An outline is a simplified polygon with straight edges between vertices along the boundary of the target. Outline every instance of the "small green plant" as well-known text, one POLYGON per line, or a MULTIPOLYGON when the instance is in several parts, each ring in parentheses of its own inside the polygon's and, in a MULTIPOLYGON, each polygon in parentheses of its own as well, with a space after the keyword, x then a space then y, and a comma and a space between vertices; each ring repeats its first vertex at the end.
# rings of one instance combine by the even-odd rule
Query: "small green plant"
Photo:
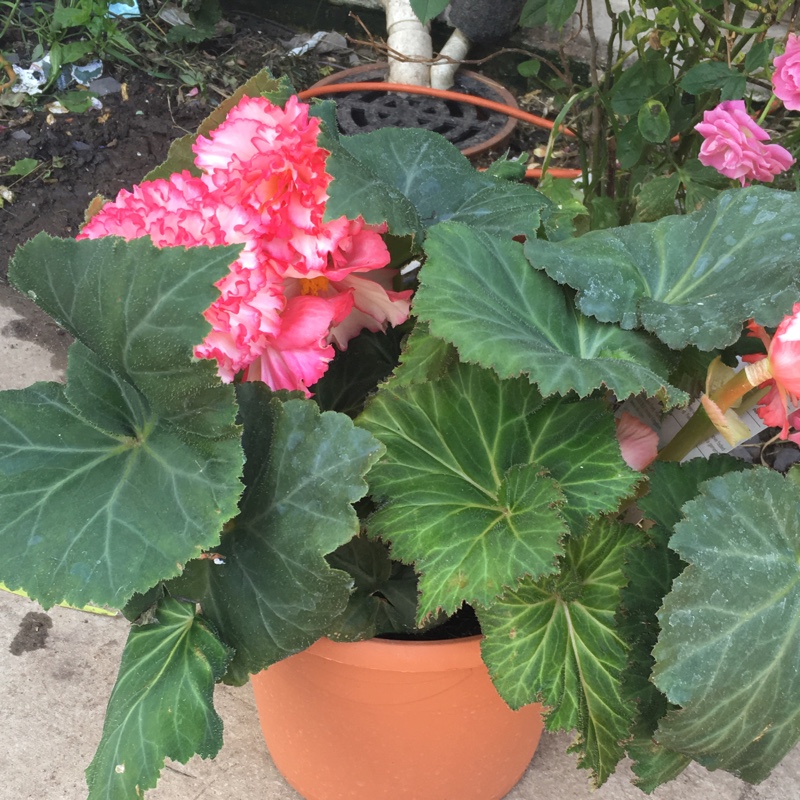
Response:
MULTIPOLYGON (((581 162, 583 202, 592 211, 598 202, 604 210, 611 206, 620 222, 652 220, 679 211, 693 211, 731 185, 716 172, 697 163, 698 139, 690 134, 706 112, 725 100, 745 100, 751 115, 763 110, 771 92, 770 77, 773 57, 783 45, 767 34, 792 5, 791 0, 759 4, 743 0, 726 2, 683 0, 668 3, 661 0, 631 0, 622 12, 589 0, 580 16, 574 16, 576 0, 529 0, 522 14, 521 25, 547 24, 561 30, 572 19, 571 36, 579 24, 588 32, 591 50, 588 77, 581 81, 565 61, 556 83, 539 76, 529 60, 520 63, 519 70, 533 82, 539 81, 558 94, 566 91, 564 119, 577 134, 581 162), (595 31, 595 20, 605 15, 612 27, 608 43, 601 43, 595 31)), ((782 144, 797 156, 800 134, 785 124, 779 111, 771 119, 785 131, 782 144)), ((794 188, 791 177, 783 177, 780 186, 794 188)), ((592 228, 603 227, 591 213, 592 228)))

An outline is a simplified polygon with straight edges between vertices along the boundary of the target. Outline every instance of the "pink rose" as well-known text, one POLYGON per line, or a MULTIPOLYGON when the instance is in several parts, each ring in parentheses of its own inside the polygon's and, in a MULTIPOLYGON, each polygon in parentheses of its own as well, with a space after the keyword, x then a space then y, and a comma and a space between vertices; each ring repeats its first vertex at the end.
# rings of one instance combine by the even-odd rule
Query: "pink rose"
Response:
POLYGON ((788 110, 800 110, 800 38, 795 34, 790 34, 787 41, 785 53, 774 60, 775 71, 772 77, 773 89, 774 93, 783 103, 788 110))
POLYGON ((703 121, 694 127, 705 139, 700 150, 699 159, 702 164, 713 167, 724 176, 739 180, 742 186, 748 185, 753 179, 771 183, 776 175, 788 168, 795 162, 790 153, 778 144, 763 144, 770 136, 748 116, 743 100, 722 101, 717 107, 704 113, 703 121))

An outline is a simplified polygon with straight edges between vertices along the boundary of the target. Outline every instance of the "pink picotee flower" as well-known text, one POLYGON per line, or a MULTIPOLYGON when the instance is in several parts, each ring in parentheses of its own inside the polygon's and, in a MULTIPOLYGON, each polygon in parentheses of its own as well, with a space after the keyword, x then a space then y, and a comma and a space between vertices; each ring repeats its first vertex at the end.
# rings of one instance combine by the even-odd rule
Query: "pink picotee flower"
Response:
POLYGON ((772 77, 773 90, 775 94, 783 103, 788 110, 800 110, 800 37, 795 34, 789 34, 784 54, 774 59, 775 70, 772 77))
POLYGON ((774 336, 770 337, 763 328, 751 321, 748 326, 750 336, 761 339, 767 349, 767 356, 745 356, 743 360, 751 363, 767 361, 768 365, 765 369, 763 363, 759 364, 763 375, 772 376, 759 385, 769 387, 769 391, 759 402, 757 412, 767 425, 781 427, 780 438, 787 439, 800 443, 800 432, 788 433, 798 422, 797 412, 790 413, 789 407, 790 403, 796 405, 800 402, 800 303, 795 303, 792 314, 784 318, 776 330, 774 336))
POLYGON ((193 147, 202 175, 196 178, 185 172, 124 190, 87 223, 78 239, 114 235, 130 239, 148 234, 158 247, 244 243, 245 247, 224 278, 216 283, 221 295, 204 314, 213 330, 195 350, 197 357, 216 359, 221 379, 230 381, 241 372, 245 380, 262 380, 272 388, 306 391, 324 374, 337 346, 341 349, 364 328, 377 332, 408 318, 411 291, 392 292, 393 270, 386 269, 390 256, 381 235, 386 229, 367 226, 362 219, 323 221, 331 177, 324 171, 328 153, 317 144, 319 121, 308 114, 309 107, 292 96, 283 109, 262 98, 243 98, 228 114, 225 121, 207 137, 198 137, 193 147))
POLYGON ((713 109, 704 112, 703 121, 694 127, 705 139, 699 153, 699 161, 706 166, 711 166, 726 177, 739 180, 742 186, 748 185, 753 179, 772 183, 774 176, 787 169, 794 163, 794 159, 786 149, 776 144, 764 144, 770 135, 754 122, 746 112, 743 100, 730 100, 721 103, 713 109))

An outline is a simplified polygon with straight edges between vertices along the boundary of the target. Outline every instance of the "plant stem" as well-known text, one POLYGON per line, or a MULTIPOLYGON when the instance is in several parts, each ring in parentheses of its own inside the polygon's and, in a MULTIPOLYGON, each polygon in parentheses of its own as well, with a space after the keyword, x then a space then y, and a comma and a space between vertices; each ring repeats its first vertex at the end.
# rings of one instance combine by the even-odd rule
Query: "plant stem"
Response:
MULTIPOLYGON (((658 460, 665 461, 680 461, 693 449, 712 435, 716 429, 701 405, 696 410, 688 422, 664 448, 658 453, 658 460)), ((754 388, 745 371, 741 370, 721 387, 710 395, 711 400, 718 406, 723 413, 732 407, 739 399, 743 397, 754 388)))
POLYGON ((590 87, 569 98, 554 121, 549 137, 545 155, 542 165, 542 179, 545 176, 551 159, 556 136, 562 131, 562 123, 573 105, 579 100, 595 92, 594 87, 590 87))
POLYGON ((765 105, 756 123, 760 126, 764 121, 770 111, 771 111, 773 102, 777 99, 775 94, 773 92, 765 105))

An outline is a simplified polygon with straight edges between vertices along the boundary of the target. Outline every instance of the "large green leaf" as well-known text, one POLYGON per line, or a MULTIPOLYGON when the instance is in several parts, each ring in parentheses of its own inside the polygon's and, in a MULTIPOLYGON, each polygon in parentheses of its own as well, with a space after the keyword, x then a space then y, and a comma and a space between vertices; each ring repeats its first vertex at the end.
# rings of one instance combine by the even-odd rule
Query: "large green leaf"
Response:
POLYGON ((613 417, 600 401, 572 404, 556 401, 543 403, 538 393, 522 380, 501 381, 492 371, 461 365, 432 383, 385 386, 358 421, 386 445, 387 453, 369 474, 371 489, 386 502, 370 520, 369 532, 392 542, 392 555, 405 563, 414 563, 420 573, 420 620, 440 608, 453 613, 464 602, 485 606, 527 574, 536 577, 553 572, 566 519, 581 533, 587 517, 618 507, 619 499, 629 493, 638 476, 624 465, 613 435, 613 417))
POLYGON ((170 585, 174 593, 200 601, 205 615, 224 633, 225 641, 237 650, 227 679, 237 682, 275 662, 306 647, 325 633, 329 623, 341 614, 348 602, 351 579, 346 573, 330 568, 324 557, 358 533, 359 523, 352 503, 364 496, 368 487, 363 476, 382 451, 380 443, 337 411, 320 413, 313 401, 302 399, 283 400, 261 384, 244 383, 236 390, 244 424, 245 488, 240 515, 230 524, 217 550, 219 558, 193 561, 180 579, 170 585))
POLYGON ((715 478, 704 484, 698 498, 684 505, 686 519, 677 525, 670 544, 690 565, 675 582, 659 616, 662 632, 654 652, 656 661, 654 682, 680 710, 670 713, 660 726, 656 736, 659 742, 699 761, 710 769, 725 768, 751 782, 761 782, 800 738, 800 539, 800 505, 795 484, 770 470, 756 469, 715 478))
POLYGON ((622 569, 629 550, 637 545, 640 535, 634 528, 603 521, 596 523, 586 536, 568 541, 559 574, 536 583, 529 580, 485 610, 477 609, 484 637, 482 653, 499 693, 513 709, 539 699, 550 709, 545 719, 549 730, 578 730, 578 738, 571 749, 580 752, 580 766, 593 769, 597 783, 602 785, 622 756, 634 713, 634 705, 624 694, 622 680, 627 658, 627 644, 616 628, 615 617, 620 601, 620 594, 627 581, 622 569))
POLYGON ((646 535, 646 545, 631 552, 625 570, 631 581, 623 593, 623 622, 621 628, 631 644, 631 656, 625 682, 627 692, 637 703, 637 723, 627 747, 629 756, 633 759, 637 785, 645 791, 652 791, 658 786, 674 778, 690 763, 691 759, 660 744, 654 738, 655 729, 670 707, 666 697, 650 680, 654 661, 652 653, 660 631, 657 614, 673 582, 686 564, 667 546, 674 527, 681 518, 681 507, 696 496, 700 485, 710 478, 748 468, 749 464, 729 456, 714 455, 708 459, 696 459, 683 463, 656 462, 649 470, 649 492, 637 502, 640 508, 655 525, 646 535))
POLYGON ((757 187, 727 191, 689 216, 669 216, 652 223, 641 223, 589 233, 580 238, 554 243, 529 238, 524 250, 531 263, 558 281, 578 290, 577 305, 582 312, 604 322, 619 322, 627 329, 643 326, 672 348, 680 349, 691 343, 704 351, 727 346, 739 337, 743 323, 751 317, 764 326, 776 326, 796 301, 800 290, 800 229, 794 222, 800 215, 800 199, 796 193, 757 187))
POLYGON ((695 498, 701 485, 707 480, 730 473, 751 469, 751 465, 740 459, 724 454, 713 454, 708 458, 696 458, 682 463, 656 461, 649 470, 649 489, 646 495, 637 502, 646 517, 658 525, 667 536, 671 535, 675 526, 682 518, 681 508, 687 502, 695 498))
POLYGON ((417 587, 416 575, 413 567, 391 560, 388 548, 384 543, 358 535, 326 558, 332 567, 346 572, 353 578, 354 586, 347 607, 341 616, 332 623, 327 633, 328 638, 341 641, 352 641, 361 640, 385 633, 409 633, 415 631, 417 587))
POLYGON ((399 366, 395 369, 391 378, 395 388, 402 384, 425 382, 440 378, 458 363, 458 353, 452 345, 430 334, 426 323, 416 321, 412 330, 403 343, 399 366))
POLYGON ((154 787, 166 758, 185 763, 196 753, 205 758, 215 757, 222 744, 222 722, 212 706, 214 685, 224 672, 231 652, 214 634, 202 617, 197 616, 193 604, 167 598, 160 603, 152 623, 131 629, 108 706, 102 737, 95 757, 86 771, 90 800, 139 800, 145 790, 154 787))
POLYGON ((520 244, 491 237, 457 223, 447 223, 430 230, 426 246, 428 259, 421 271, 421 285, 414 300, 414 313, 430 324, 432 333, 456 345, 462 359, 495 369, 502 378, 527 374, 545 395, 574 391, 583 396, 605 385, 621 398, 645 392, 651 395, 667 393, 672 404, 686 402, 686 395, 667 384, 668 365, 665 349, 645 334, 620 330, 616 325, 601 324, 577 312, 563 290, 541 273, 530 268, 520 244))
POLYGON ((152 412, 181 429, 204 436, 216 436, 223 426, 231 426, 234 411, 231 388, 223 386, 217 377, 215 363, 206 359, 197 364, 192 352, 210 330, 202 314, 220 294, 213 284, 226 274, 242 246, 155 248, 147 236, 127 242, 117 237, 78 241, 57 239, 41 233, 17 251, 9 267, 9 280, 95 354, 100 364, 144 394, 152 412))
POLYGON ((213 285, 236 253, 236 248, 156 249, 146 240, 127 243, 120 239, 74 242, 40 236, 18 251, 10 271, 12 279, 79 339, 70 350, 66 386, 42 382, 26 389, 0 393, 0 543, 6 555, 0 564, 0 578, 13 588, 22 588, 46 607, 62 600, 80 606, 93 602, 118 607, 164 578, 179 574, 183 564, 217 542, 223 524, 234 514, 241 487, 242 456, 233 388, 221 385, 211 361, 193 362, 193 345, 201 341, 208 328, 201 314, 217 295, 213 285))
POLYGON ((417 243, 424 238, 424 226, 417 210, 409 199, 393 186, 387 178, 369 164, 362 162, 343 145, 349 137, 333 136, 325 126, 318 142, 331 153, 326 162, 326 170, 333 178, 327 189, 329 197, 326 205, 325 219, 330 220, 344 216, 351 219, 361 216, 367 223, 379 225, 386 223, 390 233, 399 236, 412 236, 417 243))
POLYGON ((415 565, 420 575, 420 621, 440 609, 452 614, 464 601, 486 605, 526 574, 538 576, 552 572, 566 526, 557 509, 564 497, 553 481, 542 474, 542 467, 530 461, 531 444, 526 425, 528 415, 542 403, 539 394, 523 381, 499 381, 492 372, 461 366, 437 382, 384 388, 357 421, 387 447, 386 455, 369 474, 371 492, 388 501, 369 521, 370 533, 391 541, 393 558, 415 565))
POLYGON ((555 479, 568 502, 560 509, 575 534, 582 534, 587 518, 618 510, 620 499, 630 495, 641 475, 628 467, 622 458, 615 434, 615 421, 607 403, 601 400, 587 400, 571 403, 555 398, 547 402, 530 417, 528 427, 531 444, 531 460, 544 466, 551 477, 555 479))
POLYGON ((416 129, 382 129, 370 133, 341 138, 340 143, 373 177, 373 183, 362 187, 351 184, 355 177, 338 171, 329 157, 329 170, 336 179, 329 188, 330 199, 327 213, 331 215, 363 213, 357 209, 372 209, 386 186, 410 201, 427 229, 446 220, 460 221, 480 230, 508 238, 518 235, 535 236, 540 222, 540 212, 551 204, 545 197, 529 186, 513 183, 478 172, 460 152, 442 136, 431 131, 416 129))
POLYGON ((636 784, 645 791, 651 791, 659 785, 674 778, 690 763, 690 759, 655 742, 653 735, 659 721, 669 708, 666 698, 650 681, 653 662, 651 652, 659 633, 657 614, 663 599, 682 567, 680 559, 668 546, 669 535, 663 530, 656 526, 644 534, 644 544, 628 552, 624 571, 630 582, 622 591, 622 605, 618 629, 630 644, 629 664, 623 680, 625 695, 636 702, 636 723, 632 730, 632 738, 627 744, 627 752, 634 762, 632 769, 636 776, 636 784))

